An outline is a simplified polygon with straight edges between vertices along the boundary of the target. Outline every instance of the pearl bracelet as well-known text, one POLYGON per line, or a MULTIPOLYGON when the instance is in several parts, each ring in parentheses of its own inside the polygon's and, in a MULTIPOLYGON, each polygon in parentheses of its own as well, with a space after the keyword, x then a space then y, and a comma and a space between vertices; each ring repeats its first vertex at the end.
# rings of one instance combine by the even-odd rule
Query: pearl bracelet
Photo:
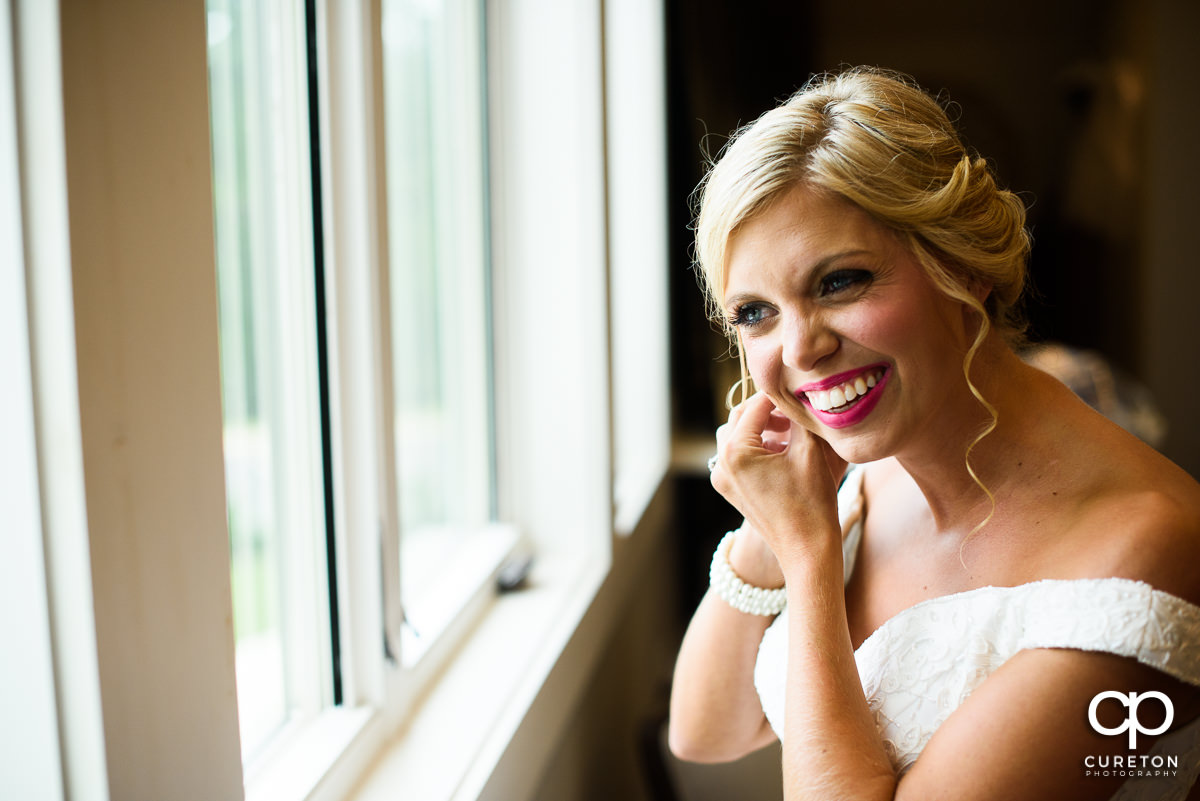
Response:
POLYGON ((729 556, 737 531, 730 531, 725 535, 714 552, 710 570, 710 586, 719 597, 735 609, 744 613, 765 616, 777 615, 787 606, 786 588, 768 589, 748 584, 735 574, 729 562, 729 556))

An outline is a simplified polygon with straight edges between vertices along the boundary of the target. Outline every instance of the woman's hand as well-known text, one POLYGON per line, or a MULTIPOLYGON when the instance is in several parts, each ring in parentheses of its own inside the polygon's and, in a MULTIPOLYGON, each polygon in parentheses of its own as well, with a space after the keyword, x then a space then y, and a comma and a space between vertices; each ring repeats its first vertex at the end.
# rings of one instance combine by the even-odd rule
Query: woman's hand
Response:
POLYGON ((813 552, 814 545, 823 549, 835 544, 839 553, 841 533, 837 515, 836 490, 847 465, 825 441, 780 413, 766 395, 758 393, 732 409, 728 422, 717 430, 718 457, 711 479, 714 487, 739 510, 772 550, 786 573, 786 563, 813 552))

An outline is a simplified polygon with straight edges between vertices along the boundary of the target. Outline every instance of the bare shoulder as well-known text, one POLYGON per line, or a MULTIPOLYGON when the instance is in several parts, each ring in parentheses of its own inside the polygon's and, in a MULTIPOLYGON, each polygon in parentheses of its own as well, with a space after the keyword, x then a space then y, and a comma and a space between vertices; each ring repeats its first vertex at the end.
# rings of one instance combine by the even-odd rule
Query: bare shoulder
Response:
POLYGON ((1127 441, 1115 440, 1109 444, 1109 458, 1102 462, 1080 503, 1078 516, 1073 525, 1072 540, 1090 546, 1081 552, 1081 566, 1100 575, 1111 575, 1140 580, 1196 603, 1200 603, 1200 574, 1193 568, 1200 560, 1200 485, 1183 470, 1147 446, 1129 437, 1127 441))
MULTIPOLYGON (((1125 780, 1120 772, 1091 772, 1098 754, 1147 754, 1156 740, 1141 736, 1134 747, 1117 746, 1088 722, 1090 702, 1099 694, 1118 687, 1136 692, 1164 692, 1172 699, 1176 729, 1196 717, 1196 694, 1161 673, 1127 658, 1104 653, 1066 649, 1027 649, 1016 654, 989 676, 942 724, 903 781, 897 798, 929 799, 1110 799, 1125 780)), ((1138 724, 1152 730, 1162 722, 1148 707, 1138 724)), ((1119 720, 1107 718, 1117 710, 1104 707, 1098 716, 1108 728, 1115 730, 1119 720)))

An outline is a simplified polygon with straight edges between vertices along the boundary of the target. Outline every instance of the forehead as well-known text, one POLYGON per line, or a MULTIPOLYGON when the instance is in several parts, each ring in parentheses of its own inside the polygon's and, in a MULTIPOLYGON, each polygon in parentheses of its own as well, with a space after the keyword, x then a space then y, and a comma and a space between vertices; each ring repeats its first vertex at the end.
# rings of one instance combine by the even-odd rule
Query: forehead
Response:
POLYGON ((797 275, 812 270, 824 260, 841 253, 864 251, 881 256, 900 245, 894 234, 856 206, 836 196, 801 184, 783 194, 763 210, 737 228, 730 237, 727 250, 726 295, 734 288, 773 275, 797 275))

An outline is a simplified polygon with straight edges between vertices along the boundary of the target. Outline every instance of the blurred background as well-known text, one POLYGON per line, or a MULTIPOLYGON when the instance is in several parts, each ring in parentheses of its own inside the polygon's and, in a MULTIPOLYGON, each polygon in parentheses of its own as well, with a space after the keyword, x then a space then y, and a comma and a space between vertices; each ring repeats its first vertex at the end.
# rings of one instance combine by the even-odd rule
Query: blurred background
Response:
MULTIPOLYGON (((1033 340, 1053 340, 1100 352, 1117 367, 1168 395, 1158 373, 1165 355, 1173 374, 1195 366, 1194 338, 1164 339, 1161 327, 1172 296, 1200 289, 1182 233, 1196 210, 1197 157, 1182 137, 1195 124, 1197 91, 1171 53, 1182 55, 1196 39, 1195 13, 1171 26, 1169 6, 1185 4, 1069 0, 966 4, 935 0, 907 3, 811 1, 739 4, 717 0, 669 2, 670 132, 675 338, 674 365, 680 430, 711 431, 720 411, 707 401, 709 384, 726 385, 733 365, 718 360, 726 345, 693 310, 703 308, 694 281, 688 277, 690 192, 702 176, 702 147, 715 154, 731 132, 788 96, 813 73, 866 63, 910 73, 929 91, 951 101, 951 113, 968 145, 990 160, 1002 183, 1025 198, 1035 243, 1031 261, 1032 290, 1026 305, 1033 340)), ((1160 397, 1173 423, 1164 450, 1195 475, 1198 435, 1182 406, 1160 397)))

